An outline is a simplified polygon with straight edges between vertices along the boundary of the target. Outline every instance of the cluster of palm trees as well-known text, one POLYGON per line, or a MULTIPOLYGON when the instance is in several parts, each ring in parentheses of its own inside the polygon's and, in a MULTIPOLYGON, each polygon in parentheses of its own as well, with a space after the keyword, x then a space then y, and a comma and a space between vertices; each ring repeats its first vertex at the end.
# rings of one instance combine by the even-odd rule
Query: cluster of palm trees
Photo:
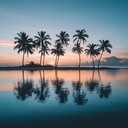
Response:
MULTIPOLYGON (((39 49, 40 57, 40 65, 42 65, 42 56, 43 58, 43 67, 45 63, 45 57, 46 53, 48 56, 49 52, 50 52, 55 55, 55 67, 58 67, 60 56, 64 56, 65 52, 64 46, 65 47, 67 47, 69 45, 70 37, 69 39, 69 35, 66 31, 62 31, 58 34, 60 35, 56 35, 57 39, 55 42, 55 44, 52 49, 50 49, 51 41, 50 43, 51 38, 50 37, 45 31, 40 31, 42 32, 37 32, 38 35, 33 38, 35 39, 30 38, 25 32, 16 33, 18 34, 18 37, 15 37, 15 42, 14 42, 16 45, 13 50, 18 49, 18 53, 23 52, 22 66, 24 66, 24 58, 25 54, 30 55, 28 54, 33 54, 35 50, 39 49)), ((109 41, 110 40, 99 40, 100 44, 88 44, 86 49, 83 48, 81 43, 83 43, 83 44, 88 41, 85 39, 89 37, 86 33, 85 29, 81 29, 83 30, 76 30, 76 34, 74 36, 73 34, 73 39, 74 47, 72 48, 72 52, 76 54, 78 54, 79 60, 79 68, 81 65, 81 55, 84 51, 85 53, 85 54, 90 56, 92 59, 93 63, 93 67, 95 67, 94 58, 98 57, 100 55, 99 61, 98 64, 98 69, 100 65, 100 64, 103 54, 105 51, 109 53, 111 53, 111 50, 112 46, 109 41)))

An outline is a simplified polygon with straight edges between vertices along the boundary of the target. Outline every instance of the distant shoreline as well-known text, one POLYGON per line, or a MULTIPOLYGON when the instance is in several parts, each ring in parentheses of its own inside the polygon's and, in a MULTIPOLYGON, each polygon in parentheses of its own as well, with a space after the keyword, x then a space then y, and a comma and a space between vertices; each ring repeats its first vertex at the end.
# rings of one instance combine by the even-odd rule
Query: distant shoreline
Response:
POLYGON ((124 69, 128 69, 128 68, 123 67, 125 68, 121 68, 117 67, 119 68, 115 67, 116 68, 112 67, 114 68, 108 67, 100 67, 99 69, 96 67, 97 68, 89 67, 79 67, 81 68, 77 67, 42 67, 44 66, 40 67, 21 67, 17 66, 19 67, 0 67, 0 71, 5 70, 114 70, 124 69))

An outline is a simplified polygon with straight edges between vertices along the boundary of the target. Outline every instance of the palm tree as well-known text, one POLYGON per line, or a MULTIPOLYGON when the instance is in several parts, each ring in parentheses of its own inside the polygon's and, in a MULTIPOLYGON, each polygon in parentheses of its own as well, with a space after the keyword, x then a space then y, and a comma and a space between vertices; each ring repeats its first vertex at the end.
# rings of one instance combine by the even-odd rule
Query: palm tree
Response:
POLYGON ((41 53, 40 64, 41 66, 42 58, 43 55, 43 65, 44 67, 45 59, 45 55, 48 54, 46 55, 50 54, 47 52, 50 50, 48 46, 46 45, 42 45, 41 49, 40 49, 39 53, 41 53))
POLYGON ((79 68, 81 64, 81 56, 79 55, 81 55, 83 51, 83 47, 80 46, 80 43, 75 43, 77 44, 73 44, 76 45, 72 48, 72 52, 78 54, 79 58, 79 68))
POLYGON ((83 30, 76 30, 77 35, 76 33, 73 37, 74 38, 73 42, 75 42, 77 39, 77 43, 80 43, 80 45, 82 40, 83 44, 88 41, 85 39, 89 37, 86 33, 85 29, 81 29, 83 30))
POLYGON ((86 46, 89 48, 85 49, 85 53, 86 53, 88 57, 89 54, 92 59, 93 64, 93 68, 95 68, 94 57, 97 57, 100 53, 99 54, 99 49, 94 48, 98 45, 94 44, 90 44, 86 46))
POLYGON ((65 50, 64 52, 65 48, 64 50, 63 47, 61 43, 60 42, 55 44, 53 49, 51 49, 51 54, 52 54, 56 55, 55 64, 56 68, 58 66, 59 58, 60 56, 64 56, 65 50))
POLYGON ((99 48, 100 52, 101 50, 101 55, 99 59, 98 65, 98 69, 99 68, 102 56, 103 56, 103 54, 105 51, 109 53, 110 55, 112 46, 109 41, 110 40, 100 40, 98 41, 102 44, 98 44, 99 48))
POLYGON ((38 36, 35 36, 36 40, 35 39, 37 49, 39 46, 41 50, 38 52, 41 53, 40 60, 40 66, 42 61, 42 55, 44 57, 43 62, 43 67, 44 65, 45 53, 48 54, 48 49, 49 51, 48 45, 50 45, 52 44, 48 41, 51 40, 50 36, 45 33, 47 32, 44 31, 40 31, 42 32, 38 32, 38 36))
POLYGON ((70 44, 68 42, 70 41, 69 36, 69 34, 65 31, 61 31, 59 35, 57 35, 55 36, 59 38, 56 40, 56 43, 61 43, 61 44, 66 46, 66 47, 70 44))
POLYGON ((17 40, 13 43, 18 44, 14 47, 14 51, 16 49, 18 49, 18 54, 21 52, 23 52, 22 66, 24 66, 24 57, 26 52, 28 57, 29 52, 31 54, 33 54, 35 45, 32 39, 33 38, 29 38, 29 34, 28 36, 25 32, 21 32, 16 34, 18 34, 18 37, 15 37, 15 40, 17 40))

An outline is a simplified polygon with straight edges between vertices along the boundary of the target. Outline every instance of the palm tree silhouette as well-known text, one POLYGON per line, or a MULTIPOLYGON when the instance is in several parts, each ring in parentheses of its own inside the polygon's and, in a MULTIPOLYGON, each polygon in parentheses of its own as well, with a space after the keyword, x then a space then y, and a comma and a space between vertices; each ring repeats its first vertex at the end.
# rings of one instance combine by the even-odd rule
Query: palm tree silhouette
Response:
POLYGON ((95 44, 89 44, 88 46, 87 44, 87 49, 85 49, 85 55, 86 53, 88 57, 88 54, 92 59, 93 64, 93 68, 95 68, 94 57, 97 57, 100 53, 99 54, 99 49, 94 48, 98 46, 95 44))
POLYGON ((48 54, 46 55, 50 54, 47 52, 50 51, 49 47, 46 45, 42 45, 41 49, 40 49, 39 53, 41 53, 40 64, 41 66, 42 58, 43 55, 43 65, 44 67, 45 59, 45 55, 48 54))
POLYGON ((83 47, 80 46, 80 43, 78 43, 74 44, 74 47, 72 48, 72 52, 78 54, 79 58, 79 67, 80 69, 81 61, 81 56, 79 55, 81 55, 83 51, 83 47))
POLYGON ((56 40, 56 43, 61 43, 61 44, 66 46, 66 47, 70 44, 68 42, 70 41, 69 36, 69 34, 65 31, 61 31, 59 35, 57 35, 55 36, 59 38, 56 40))
POLYGON ((74 40, 73 41, 74 43, 77 39, 77 43, 80 43, 80 45, 82 40, 83 44, 86 42, 87 42, 86 39, 87 38, 89 37, 86 33, 85 29, 81 29, 83 30, 76 30, 76 33, 78 34, 73 35, 74 40))
POLYGON ((57 43, 53 46, 55 47, 51 49, 51 54, 57 55, 56 56, 55 63, 55 67, 58 67, 58 64, 60 56, 64 56, 65 50, 64 52, 65 48, 64 50, 63 47, 61 43, 59 43, 61 42, 57 43))
POLYGON ((18 54, 21 52, 23 52, 22 65, 23 67, 24 65, 24 57, 26 52, 28 57, 29 52, 31 54, 35 53, 34 52, 34 49, 35 45, 33 40, 31 39, 33 38, 29 38, 29 34, 28 36, 25 32, 21 32, 16 34, 19 36, 14 38, 16 39, 14 40, 17 40, 13 43, 18 44, 14 47, 14 51, 16 49, 18 49, 18 54))
POLYGON ((44 57, 43 60, 43 65, 44 67, 45 53, 48 54, 49 49, 50 48, 47 46, 52 44, 48 41, 52 39, 49 37, 51 36, 47 35, 45 31, 40 31, 42 32, 38 32, 38 36, 35 36, 36 40, 35 39, 36 44, 36 47, 39 48, 39 46, 41 50, 38 52, 41 53, 40 60, 40 66, 42 61, 42 55, 44 57))
POLYGON ((99 68, 102 56, 103 56, 103 54, 105 51, 109 53, 110 55, 112 46, 109 41, 110 40, 100 40, 98 41, 102 44, 98 44, 99 48, 100 52, 101 50, 101 55, 98 62, 98 68, 99 68))

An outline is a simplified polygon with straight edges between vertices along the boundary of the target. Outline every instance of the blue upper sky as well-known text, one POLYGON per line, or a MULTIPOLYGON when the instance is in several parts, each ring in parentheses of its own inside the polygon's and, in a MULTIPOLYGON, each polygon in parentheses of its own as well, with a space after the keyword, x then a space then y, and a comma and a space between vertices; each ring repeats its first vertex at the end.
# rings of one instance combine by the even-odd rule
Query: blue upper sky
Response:
MULTIPOLYGON (((17 36, 16 33, 23 31, 27 33, 32 37, 37 34, 37 31, 45 30, 49 34, 51 35, 53 44, 56 38, 55 35, 59 33, 62 29, 69 33, 71 38, 77 29, 86 29, 88 36, 89 34, 89 39, 87 39, 87 43, 98 43, 99 40, 104 39, 109 39, 113 46, 113 52, 128 52, 128 0, 0 0, 0 40, 14 41, 14 37, 17 36)), ((9 51, 7 48, 4 52, 9 51)), ((69 46, 72 47, 73 45, 69 46)))

